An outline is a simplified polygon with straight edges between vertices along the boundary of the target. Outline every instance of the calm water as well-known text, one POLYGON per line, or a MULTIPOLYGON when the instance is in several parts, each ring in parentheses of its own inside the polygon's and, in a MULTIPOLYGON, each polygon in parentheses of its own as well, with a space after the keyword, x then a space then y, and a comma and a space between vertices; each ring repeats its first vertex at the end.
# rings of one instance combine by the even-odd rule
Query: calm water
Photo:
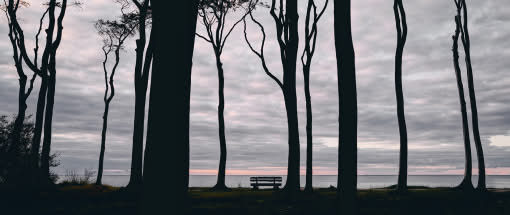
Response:
MULTIPOLYGON (((408 176, 408 185, 415 185, 433 187, 452 187, 458 185, 462 178, 462 176, 450 175, 444 175, 440 176, 408 176)), ((397 176, 367 176, 358 176, 358 188, 364 189, 369 188, 380 188, 396 184, 397 180, 397 176)), ((212 175, 208 176, 196 175, 190 175, 190 187, 212 187, 216 181, 216 176, 212 175)), ((510 188, 510 175, 505 176, 487 176, 487 186, 490 188, 510 188)), ((226 185, 233 188, 242 187, 250 187, 249 182, 249 176, 236 176, 226 175, 226 185)), ((103 177, 103 183, 114 186, 126 186, 129 180, 129 176, 125 175, 108 175, 103 177)), ((328 187, 331 185, 336 186, 337 176, 313 176, 313 183, 314 187, 328 187)), ((305 180, 305 176, 301 176, 301 186, 304 186, 305 180)), ((476 186, 477 176, 473 176, 473 182, 476 186)), ((286 177, 282 175, 284 182, 286 177)))

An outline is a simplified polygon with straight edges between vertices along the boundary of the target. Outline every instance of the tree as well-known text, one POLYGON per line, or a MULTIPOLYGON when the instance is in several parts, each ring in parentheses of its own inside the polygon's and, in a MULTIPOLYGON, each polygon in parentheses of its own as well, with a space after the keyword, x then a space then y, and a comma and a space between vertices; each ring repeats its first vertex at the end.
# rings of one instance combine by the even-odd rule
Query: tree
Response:
MULTIPOLYGON (((55 90, 56 78, 56 52, 60 44, 62 37, 63 25, 62 25, 67 6, 67 0, 62 0, 60 3, 55 0, 50 0, 46 3, 47 7, 41 18, 38 33, 36 36, 36 46, 34 50, 34 58, 32 61, 26 52, 24 32, 17 19, 17 10, 22 1, 16 0, 9 0, 7 6, 7 13, 13 29, 18 36, 17 42, 19 50, 24 62, 28 68, 41 77, 41 84, 38 97, 34 137, 32 142, 31 153, 31 167, 33 174, 34 182, 52 183, 49 179, 50 173, 50 164, 51 130, 53 111, 55 90), (48 25, 46 29, 46 38, 40 66, 38 64, 38 38, 43 21, 48 14, 48 25), (39 164, 39 152, 40 144, 43 128, 44 125, 44 137, 41 156, 40 154, 41 161, 39 164), (55 13, 56 8, 60 8, 60 12, 57 18, 55 13)), ((80 5, 79 1, 71 4, 74 5, 80 5)))
POLYGON ((334 0, 334 20, 335 42, 337 64, 339 107, 339 126, 338 169, 337 193, 339 200, 341 214, 357 214, 357 203, 356 190, 357 180, 357 102, 356 87, 355 64, 355 54, 352 40, 351 25, 350 0, 334 0))
POLYGON ((248 0, 200 0, 198 14, 202 23, 207 33, 206 37, 197 33, 196 35, 212 45, 214 51, 218 76, 219 87, 218 88, 218 95, 219 99, 218 110, 219 137, 220 147, 220 160, 219 164, 217 182, 213 189, 216 190, 226 190, 228 189, 225 183, 225 176, 227 152, 225 132, 224 111, 225 104, 224 93, 224 75, 223 64, 221 58, 222 53, 227 40, 233 30, 242 20, 246 15, 244 15, 233 24, 225 32, 225 27, 227 20, 228 13, 234 12, 248 2, 248 0))
MULTIPOLYGON (((11 14, 15 14, 20 7, 24 6, 28 7, 30 5, 24 1, 10 2, 8 3, 4 1, 4 5, 0 7, 5 13, 7 20, 8 27, 9 31, 8 35, 13 51, 13 57, 14 63, 18 77, 19 84, 18 99, 18 112, 15 119, 12 132, 10 132, 11 137, 8 139, 13 142, 9 145, 14 148, 20 143, 21 133, 23 129, 23 124, 25 119, 27 106, 26 102, 32 91, 34 82, 37 76, 37 73, 34 73, 31 78, 27 90, 27 76, 24 71, 23 64, 23 59, 22 54, 18 45, 20 39, 15 27, 11 18, 16 18, 9 15, 11 14)), ((36 36, 36 49, 38 49, 38 37, 40 33, 42 26, 42 20, 39 26, 39 30, 36 36)), ((46 13, 44 13, 41 20, 43 19, 46 13)), ((9 152, 12 149, 8 149, 9 152)))
POLYGON ((115 73, 120 61, 120 52, 123 48, 125 40, 135 33, 138 23, 137 19, 133 19, 137 14, 122 14, 122 19, 113 21, 100 19, 95 23, 95 27, 99 35, 103 37, 103 45, 102 50, 104 55, 104 59, 102 63, 105 81, 105 91, 103 99, 105 104, 103 116, 103 120, 101 138, 101 144, 98 168, 96 183, 97 186, 102 184, 103 167, 106 139, 108 116, 110 104, 115 95, 114 80, 115 73), (110 75, 108 77, 108 65, 109 57, 113 50, 115 58, 114 64, 110 71, 110 75))
POLYGON ((322 9, 318 12, 317 7, 314 0, 308 0, 307 11, 305 21, 305 47, 303 53, 301 57, 301 61, 303 66, 304 84, 305 95, 306 103, 306 112, 307 116, 306 129, 307 140, 306 173, 306 178, 305 191, 310 192, 313 190, 312 184, 313 168, 312 162, 313 150, 312 120, 312 109, 309 82, 311 63, 313 56, 315 52, 318 29, 317 25, 325 10, 327 6, 329 0, 326 0, 324 5, 322 9))
MULTIPOLYGON (((464 140, 465 158, 465 162, 464 177, 461 183, 456 188, 469 190, 473 189, 472 178, 472 162, 470 140, 469 133, 469 129, 466 104, 464 93, 464 89, 459 61, 458 42, 460 34, 461 24, 461 19, 460 15, 456 15, 455 18, 456 28, 455 33, 453 37, 453 49, 452 47, 453 55, 453 60, 456 77, 459 96, 460 105, 462 118, 463 134, 464 140)), ((459 2, 455 2, 458 10, 460 10, 461 6, 459 2)))
MULTIPOLYGON (((300 187, 299 177, 300 163, 299 128, 297 110, 296 81, 296 68, 297 52, 299 40, 298 33, 298 23, 297 0, 286 0, 284 10, 283 0, 281 0, 278 10, 276 8, 276 0, 272 0, 270 8, 270 13, 275 23, 277 35, 277 40, 279 45, 281 62, 283 67, 283 81, 274 76, 267 67, 263 51, 264 51, 265 35, 264 28, 253 16, 252 11, 249 12, 251 20, 258 25, 262 32, 263 36, 262 43, 260 51, 255 50, 248 39, 246 29, 246 19, 243 19, 245 24, 245 32, 244 30, 245 39, 252 52, 260 58, 265 73, 278 84, 283 93, 287 117, 289 154, 288 155, 288 165, 287 180, 284 190, 292 192, 299 191, 300 187)), ((252 1, 250 7, 255 6, 259 1, 252 1)))
MULTIPOLYGON (((140 2, 137 0, 132 0, 137 9, 138 16, 138 38, 136 41, 136 59, 134 75, 135 85, 135 110, 133 135, 132 156, 130 178, 128 187, 133 187, 140 186, 142 182, 143 146, 145 122, 145 111, 147 91, 150 69, 152 61, 154 46, 151 37, 147 46, 146 29, 151 23, 151 17, 150 0, 144 0, 140 2)), ((128 0, 123 0, 127 3, 128 0)))
POLYGON ((404 99, 402 85, 402 57, 407 37, 407 27, 406 16, 402 1, 403 0, 395 0, 393 6, 396 24, 397 34, 397 45, 395 57, 395 87, 397 103, 397 114, 399 127, 400 141, 400 148, 399 171, 398 180, 397 191, 401 192, 405 192, 407 189, 407 174, 408 148, 407 131, 406 126, 404 110, 404 99))
POLYGON ((478 190, 485 191, 486 189, 486 178, 484 157, 483 152, 483 148, 481 142, 478 121, 478 115, 474 85, 473 71, 472 66, 471 59, 470 40, 468 26, 467 6, 465 0, 455 0, 457 7, 457 16, 459 16, 459 23, 461 39, 464 49, 465 59, 467 74, 469 94, 471 108, 473 132, 474 141, 477 154, 478 166, 479 177, 477 187, 478 190))
POLYGON ((186 200, 189 182, 189 92, 191 80, 191 71, 198 7, 198 1, 151 1, 152 11, 152 38, 154 42, 154 58, 152 64, 151 84, 146 147, 144 161, 142 210, 144 214, 151 214, 172 213, 176 211, 181 214, 186 214, 182 210, 186 209, 186 200), (168 12, 172 8, 178 8, 168 12))

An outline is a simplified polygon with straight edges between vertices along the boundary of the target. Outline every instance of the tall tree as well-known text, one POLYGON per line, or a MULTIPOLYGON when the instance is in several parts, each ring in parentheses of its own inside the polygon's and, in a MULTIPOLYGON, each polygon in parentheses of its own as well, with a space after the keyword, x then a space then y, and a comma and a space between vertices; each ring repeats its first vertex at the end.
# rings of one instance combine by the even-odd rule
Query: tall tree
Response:
MULTIPOLYGON (((152 61, 154 45, 151 38, 150 38, 147 46, 146 29, 151 23, 151 17, 150 0, 145 0, 141 1, 136 0, 132 0, 138 11, 138 38, 136 41, 136 59, 134 75, 135 89, 135 102, 134 123, 133 136, 132 153, 130 177, 128 187, 133 187, 140 186, 142 182, 143 146, 145 123, 145 111, 147 91, 150 69, 152 61)), ((127 2, 129 0, 123 0, 127 2)))
POLYGON ((48 180, 50 176, 50 156, 52 136, 52 124, 53 116, 56 81, 56 52, 61 42, 63 29, 63 20, 65 15, 67 4, 67 0, 62 0, 62 2, 58 2, 55 0, 49 0, 49 26, 47 30, 46 29, 47 35, 46 41, 50 43, 50 50, 48 54, 49 59, 47 67, 47 94, 44 121, 44 134, 41 158, 41 176, 44 181, 42 183, 53 183, 48 180), (60 7, 60 12, 55 24, 55 8, 60 7))
POLYGON ((302 55, 301 60, 303 68, 304 82, 304 86, 306 103, 306 110, 307 118, 306 127, 307 143, 306 166, 306 178, 305 191, 310 192, 313 190, 312 184, 313 170, 312 160, 313 152, 313 146, 312 123, 312 110, 310 90, 309 84, 311 64, 313 56, 315 52, 317 37, 318 27, 318 23, 324 12, 327 6, 329 0, 326 0, 322 9, 318 13, 317 8, 314 0, 308 0, 307 11, 305 21, 305 47, 302 55))
MULTIPOLYGON (((23 64, 23 59, 22 54, 18 45, 20 39, 18 34, 11 19, 17 17, 12 17, 8 14, 15 14, 21 6, 28 6, 28 3, 23 1, 17 1, 16 3, 12 2, 5 2, 0 7, 5 13, 7 20, 8 27, 9 31, 8 36, 12 46, 14 63, 18 77, 19 86, 18 95, 18 112, 15 120, 13 126, 12 132, 9 133, 10 137, 9 138, 10 144, 6 145, 11 149, 6 150, 9 151, 14 150, 20 143, 21 137, 21 133, 23 129, 23 124, 25 119, 27 106, 26 102, 31 93, 33 89, 34 82, 38 74, 34 72, 31 79, 29 83, 27 82, 28 78, 24 71, 23 64)), ((36 36, 36 40, 37 42, 42 27, 42 23, 40 21, 39 30, 36 36)), ((46 13, 44 13, 41 20, 43 19, 46 13)), ((39 44, 36 42, 36 48, 39 44)))
POLYGON ((468 27, 468 17, 466 1, 464 0, 455 0, 457 7, 457 14, 460 18, 460 29, 461 39, 464 49, 465 59, 467 74, 469 94, 471 108, 473 132, 474 141, 477 154, 478 166, 479 177, 477 187, 477 189, 482 190, 486 190, 486 180, 485 165, 483 151, 479 129, 478 120, 478 115, 474 85, 473 71, 472 66, 471 58, 470 39, 468 27))
POLYGON ((153 22, 152 27, 152 33, 154 41, 154 57, 152 67, 150 98, 148 117, 147 140, 144 160, 142 209, 144 214, 178 213, 187 214, 181 210, 186 208, 186 200, 189 182, 189 96, 192 62, 198 7, 198 1, 193 0, 189 1, 151 1, 153 22), (172 8, 178 8, 168 12, 172 8))
MULTIPOLYGON (((292 192, 299 191, 300 187, 300 177, 299 179, 300 160, 299 130, 297 110, 296 81, 296 70, 297 52, 299 40, 298 33, 298 23, 297 0, 286 0, 285 5, 282 0, 280 1, 278 10, 276 7, 276 0, 272 0, 270 8, 270 13, 275 23, 277 35, 277 39, 280 50, 280 56, 283 69, 283 81, 274 76, 267 67, 263 51, 264 47, 265 37, 264 27, 253 17, 252 11, 250 11, 250 19, 259 26, 263 34, 263 39, 260 51, 255 50, 249 41, 247 36, 245 19, 243 19, 245 24, 245 39, 253 53, 257 55, 260 59, 264 70, 269 77, 274 80, 281 89, 283 93, 287 117, 289 154, 288 152, 288 163, 287 180, 284 190, 292 192)), ((253 6, 259 2, 253 0, 250 4, 253 6)))
POLYGON ((103 37, 103 45, 102 49, 104 56, 102 64, 105 82, 105 91, 103 99, 105 105, 103 115, 103 120, 101 138, 101 144, 96 183, 97 186, 102 184, 103 167, 106 141, 106 136, 108 121, 108 117, 110 104, 115 95, 114 79, 120 60, 120 51, 124 48, 124 43, 128 37, 132 36, 135 32, 137 27, 138 21, 132 17, 137 15, 135 14, 123 14, 119 21, 115 20, 116 21, 104 20, 100 19, 95 23, 95 27, 99 35, 103 37), (109 57, 113 51, 115 57, 113 66, 109 71, 108 67, 109 57))
POLYGON ((397 114, 399 127, 400 141, 400 149, 399 170, 397 191, 402 192, 407 191, 407 178, 408 170, 407 172, 408 164, 407 166, 408 156, 408 148, 407 131, 405 119, 404 108, 404 99, 402 85, 402 60, 404 48, 406 42, 407 36, 407 27, 406 16, 402 1, 403 0, 394 0, 394 6, 393 6, 396 25, 397 35, 397 45, 395 57, 395 86, 397 105, 397 114))
POLYGON ((355 65, 355 54, 352 40, 351 23, 351 5, 350 0, 334 0, 334 21, 335 43, 337 64, 339 107, 339 123, 338 172, 337 193, 339 200, 340 214, 357 214, 357 198, 356 194, 357 178, 357 103, 355 65))
POLYGON ((199 37, 210 43, 214 51, 218 76, 218 96, 219 100, 218 109, 219 139, 220 145, 220 159, 218 171, 217 182, 213 189, 216 190, 226 190, 228 189, 225 183, 225 177, 227 152, 225 132, 224 111, 225 104, 224 93, 224 73, 223 64, 221 58, 226 42, 231 33, 234 29, 242 20, 246 16, 244 15, 234 23, 225 31, 228 13, 234 12, 248 2, 248 0, 200 0, 198 14, 207 34, 204 36, 197 33, 199 37))
MULTIPOLYGON (((48 7, 43 14, 40 21, 39 30, 36 36, 36 45, 34 51, 34 60, 30 59, 26 51, 24 31, 18 21, 16 12, 22 1, 18 0, 9 0, 7 6, 7 13, 13 28, 18 37, 17 45, 24 62, 28 68, 41 77, 41 83, 38 97, 34 137, 32 142, 31 151, 31 168, 34 172, 34 182, 38 182, 40 177, 45 182, 50 182, 49 178, 51 137, 51 129, 53 110, 56 79, 56 52, 61 42, 63 27, 62 23, 64 18, 67 6, 67 0, 58 1, 54 0, 50 0, 44 4, 48 7), (38 66, 38 37, 41 31, 46 14, 48 18, 46 32, 46 40, 40 64, 38 66), (41 156, 41 161, 39 162, 39 152, 40 144, 43 128, 44 121, 44 138, 41 156), (57 18, 55 13, 56 8, 60 8, 60 12, 57 18), (39 163, 41 172, 37 171, 39 168, 39 163)), ((71 5, 80 5, 80 2, 75 2, 71 5)))
MULTIPOLYGON (((460 106, 462 118, 463 134, 464 140, 465 158, 465 162, 464 177, 461 183, 456 187, 462 189, 473 189, 472 178, 472 159, 470 141, 468 120, 466 104, 464 93, 464 89, 459 61, 458 40, 459 40, 461 25, 461 18, 458 13, 455 17, 456 28, 455 33, 453 37, 453 49, 452 47, 453 55, 453 60, 456 77, 459 96, 460 106)), ((458 10, 461 8, 459 2, 455 2, 458 10)))

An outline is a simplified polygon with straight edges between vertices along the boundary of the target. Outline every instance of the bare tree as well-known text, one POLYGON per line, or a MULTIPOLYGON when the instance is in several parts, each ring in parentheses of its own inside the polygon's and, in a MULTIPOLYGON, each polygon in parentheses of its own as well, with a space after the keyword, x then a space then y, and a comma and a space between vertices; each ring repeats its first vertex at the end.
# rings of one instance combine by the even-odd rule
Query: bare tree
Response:
POLYGON ((395 0, 393 6, 396 25, 397 35, 397 45, 395 57, 395 87, 397 103, 397 114, 399 127, 400 141, 400 147, 399 170, 398 180, 397 191, 401 192, 405 192, 407 189, 407 178, 408 170, 407 172, 408 150, 407 130, 406 126, 404 108, 404 99, 402 85, 402 59, 404 48, 406 42, 407 36, 407 27, 406 16, 402 1, 403 0, 395 0))
POLYGON ((311 64, 313 56, 315 52, 317 38, 318 28, 318 23, 324 12, 327 6, 329 0, 326 0, 322 8, 318 13, 317 8, 314 0, 308 0, 307 11, 305 21, 305 47, 303 53, 301 57, 301 61, 303 68, 304 81, 304 85, 306 104, 306 108, 307 120, 306 125, 307 145, 306 168, 306 178, 305 191, 310 192, 313 190, 312 184, 313 170, 312 160, 313 152, 313 146, 312 123, 312 110, 310 90, 309 84, 311 64))
POLYGON ((338 172, 337 193, 339 200, 340 214, 357 214, 357 195, 356 197, 357 185, 357 100, 355 62, 355 54, 352 40, 351 19, 351 0, 334 0, 334 20, 335 42, 337 64, 339 107, 339 125, 338 172))
MULTIPOLYGON (((455 17, 456 28, 455 33, 453 37, 453 49, 452 47, 453 55, 453 60, 457 83, 462 118, 463 134, 464 140, 465 158, 465 162, 464 177, 461 183, 456 188, 469 190, 473 189, 472 178, 472 159, 470 141, 468 120, 466 104, 464 93, 464 89, 459 61, 458 41, 459 39, 461 27, 461 18, 459 13, 455 17)), ((458 10, 462 9, 461 8, 460 2, 455 1, 458 10)))
MULTIPOLYGON (((36 36, 36 45, 34 51, 34 60, 30 59, 27 53, 25 43, 25 36, 22 28, 17 19, 17 10, 20 4, 21 0, 9 0, 8 3, 4 1, 7 6, 7 13, 15 35, 18 37, 17 42, 20 54, 26 66, 35 73, 41 77, 41 83, 37 106, 36 118, 34 136, 31 149, 32 158, 31 165, 34 172, 34 180, 39 181, 37 178, 41 177, 43 183, 52 183, 49 179, 50 175, 50 164, 51 130, 56 80, 56 52, 60 44, 62 37, 63 25, 62 25, 66 10, 68 4, 66 0, 59 1, 55 0, 50 0, 46 3, 47 7, 41 18, 38 33, 36 36), (45 31, 46 35, 46 39, 40 65, 38 65, 38 53, 39 49, 38 42, 38 37, 41 31, 43 21, 47 15, 48 19, 48 25, 45 31), (39 167, 39 152, 40 144, 43 128, 44 121, 44 137, 41 158, 40 174, 35 173, 39 167), (61 9, 58 18, 55 13, 57 7, 61 9)), ((71 4, 74 5, 80 5, 79 1, 71 4)))
MULTIPOLYGON (((110 104, 115 95, 114 76, 120 61, 120 52, 123 48, 125 40, 134 34, 138 25, 138 20, 133 18, 137 14, 123 14, 119 21, 115 20, 113 21, 100 19, 95 23, 95 27, 99 35, 103 37, 103 45, 102 50, 104 55, 104 59, 102 63, 105 81, 105 91, 103 100, 105 104, 103 116, 103 120, 101 138, 101 144, 97 176, 96 185, 101 185, 102 183, 103 168, 105 149, 108 118, 110 104), (112 52, 114 53, 115 59, 113 67, 109 71, 108 66, 109 57, 112 52)), ((123 5, 124 7, 128 5, 123 5)))
POLYGON ((477 154, 478 166, 479 177, 477 187, 477 189, 484 191, 486 190, 486 178, 484 157, 483 152, 483 148, 481 142, 478 121, 478 115, 474 85, 473 71, 472 67, 471 58, 470 40, 468 26, 467 6, 465 0, 455 0, 457 8, 457 16, 459 16, 460 37, 464 48, 465 59, 467 74, 469 94, 471 109, 473 129, 473 135, 477 154))
MULTIPOLYGON (((287 181, 284 190, 291 192, 299 191, 300 187, 299 176, 300 164, 299 128, 297 110, 296 81, 296 65, 298 44, 299 40, 298 35, 298 23, 297 0, 288 0, 283 3, 283 0, 280 0, 278 10, 276 7, 276 0, 272 0, 270 8, 270 13, 275 23, 277 35, 277 40, 279 45, 281 62, 283 67, 283 81, 281 81, 270 72, 266 64, 264 54, 265 33, 264 28, 261 23, 256 20, 253 15, 251 10, 249 14, 252 21, 258 25, 262 32, 263 36, 260 51, 255 50, 248 39, 246 29, 246 19, 244 19, 245 29, 244 33, 246 41, 252 52, 260 58, 264 70, 267 75, 277 83, 283 93, 287 116, 288 136, 289 152, 288 163, 287 181)), ((252 1, 250 8, 259 2, 257 1, 252 1)))
MULTIPOLYGON (((11 151, 15 148, 20 144, 21 133, 23 129, 23 124, 26 116, 26 112, 27 106, 26 102, 33 89, 34 82, 38 74, 34 72, 31 79, 29 83, 27 83, 28 78, 24 71, 23 64, 23 59, 22 54, 18 45, 20 39, 18 34, 11 19, 10 14, 15 14, 20 7, 25 6, 29 6, 28 2, 23 1, 11 2, 8 3, 4 0, 4 4, 0 7, 5 13, 7 20, 8 27, 9 31, 8 36, 12 46, 14 63, 18 77, 19 84, 18 99, 18 112, 16 118, 14 122, 12 131, 9 135, 9 142, 7 151, 11 151), (12 13, 8 13, 10 9, 12 13)), ((41 21, 38 33, 36 37, 36 41, 38 41, 38 36, 41 30, 42 23, 41 21)), ((45 12, 42 17, 43 19, 46 13, 45 12)))
POLYGON ((186 203, 189 181, 189 94, 193 53, 198 7, 198 1, 194 0, 188 1, 151 1, 152 11, 152 40, 154 40, 154 58, 152 64, 152 70, 146 147, 144 160, 143 183, 142 214, 148 214, 175 213, 186 214, 184 210, 188 208, 186 203))
MULTIPOLYGON (((150 0, 145 0, 141 1, 136 0, 132 0, 136 7, 138 16, 137 20, 138 24, 138 38, 136 41, 136 59, 134 75, 135 89, 135 110, 133 135, 132 156, 130 178, 128 187, 133 187, 140 186, 142 182, 143 147, 145 122, 145 111, 147 91, 149 76, 153 55, 154 46, 151 38, 150 38, 147 46, 146 29, 151 23, 151 17, 150 0)), ((128 0, 122 0, 127 3, 128 0)))
POLYGON ((246 0, 200 0, 198 13, 201 23, 204 27, 206 32, 206 36, 197 33, 197 36, 203 39, 207 42, 211 44, 214 51, 216 61, 216 65, 218 73, 218 80, 219 84, 218 91, 219 102, 218 107, 219 137, 220 145, 220 160, 219 164, 217 182, 213 189, 216 190, 226 190, 228 189, 225 183, 225 177, 227 152, 225 132, 224 111, 225 104, 224 93, 224 73, 223 64, 221 58, 226 42, 228 38, 236 26, 240 23, 247 13, 231 25, 229 28, 225 29, 228 15, 249 2, 246 0))

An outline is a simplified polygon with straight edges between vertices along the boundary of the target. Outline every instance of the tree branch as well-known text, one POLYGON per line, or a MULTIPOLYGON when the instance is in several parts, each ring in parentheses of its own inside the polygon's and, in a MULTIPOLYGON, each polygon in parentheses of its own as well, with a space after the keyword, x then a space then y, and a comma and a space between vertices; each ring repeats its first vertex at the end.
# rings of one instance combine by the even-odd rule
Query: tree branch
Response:
POLYGON ((261 46, 260 48, 260 52, 256 51, 251 44, 247 36, 246 21, 246 19, 243 19, 244 29, 244 34, 245 40, 247 43, 252 52, 258 56, 261 61, 264 70, 267 75, 276 82, 279 87, 280 87, 283 91, 284 87, 281 81, 270 72, 267 66, 265 59, 264 52, 264 48, 266 36, 264 28, 261 24, 261 23, 256 20, 253 16, 251 12, 249 14, 253 22, 257 24, 261 31, 263 37, 262 38, 261 46))

